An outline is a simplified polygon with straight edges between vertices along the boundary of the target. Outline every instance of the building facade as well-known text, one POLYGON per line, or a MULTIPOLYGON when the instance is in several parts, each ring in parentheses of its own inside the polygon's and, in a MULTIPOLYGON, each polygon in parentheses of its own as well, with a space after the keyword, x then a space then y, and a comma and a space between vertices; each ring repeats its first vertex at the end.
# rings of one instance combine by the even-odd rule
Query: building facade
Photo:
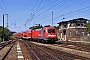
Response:
POLYGON ((83 36, 87 35, 86 32, 86 25, 87 19, 82 18, 78 18, 76 19, 75 19, 67 21, 63 21, 58 23, 59 25, 59 35, 60 39, 62 39, 66 41, 71 40, 80 40, 80 37, 83 36))

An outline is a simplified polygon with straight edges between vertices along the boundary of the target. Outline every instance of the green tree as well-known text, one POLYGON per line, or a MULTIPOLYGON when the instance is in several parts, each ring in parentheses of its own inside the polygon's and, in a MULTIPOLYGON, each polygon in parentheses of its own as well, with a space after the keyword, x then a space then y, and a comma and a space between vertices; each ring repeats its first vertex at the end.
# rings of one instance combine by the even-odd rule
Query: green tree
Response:
POLYGON ((58 30, 59 28, 59 26, 53 26, 58 30))
POLYGON ((30 27, 29 29, 37 29, 42 28, 42 25, 38 24, 40 25, 30 27))
POLYGON ((87 34, 88 33, 90 33, 90 23, 89 21, 86 25, 87 34))
MULTIPOLYGON (((8 40, 9 38, 9 32, 10 34, 9 28, 8 30, 5 26, 4 31, 4 40, 8 40)), ((4 27, 0 26, 0 38, 2 41, 3 37, 3 28, 4 27)))

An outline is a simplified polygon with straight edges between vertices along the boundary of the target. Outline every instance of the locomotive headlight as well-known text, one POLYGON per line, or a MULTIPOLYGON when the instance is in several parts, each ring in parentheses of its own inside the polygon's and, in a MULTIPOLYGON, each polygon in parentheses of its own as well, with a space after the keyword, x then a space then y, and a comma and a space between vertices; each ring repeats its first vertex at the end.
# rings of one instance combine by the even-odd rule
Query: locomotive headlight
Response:
POLYGON ((56 35, 47 35, 47 37, 52 37, 50 36, 56 37, 56 35))

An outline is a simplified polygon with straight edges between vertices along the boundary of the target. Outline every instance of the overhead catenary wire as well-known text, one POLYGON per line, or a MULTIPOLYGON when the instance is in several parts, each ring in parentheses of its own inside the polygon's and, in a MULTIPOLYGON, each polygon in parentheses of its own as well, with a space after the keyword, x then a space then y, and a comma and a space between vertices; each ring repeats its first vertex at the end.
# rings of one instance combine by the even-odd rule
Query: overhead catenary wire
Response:
POLYGON ((2 1, 7 12, 8 12, 7 8, 3 0, 2 1))
MULTIPOLYGON (((61 10, 63 10, 72 6, 80 2, 79 1, 79 0, 75 2, 65 8, 64 6, 64 9, 61 10)), ((54 18, 55 19, 59 18, 60 17, 65 16, 63 14, 59 16, 54 18)), ((78 6, 80 6, 84 3, 88 2, 87 1, 83 2, 83 3, 78 6)), ((61 6, 61 7, 65 5, 66 4, 68 3, 63 3, 65 4, 61 6)), ((72 0, 67 1, 70 2, 72 0)), ((41 18, 40 20, 42 20, 41 18)), ((56 13, 56 12, 55 11, 55 13, 56 13)), ((37 22, 38 22, 38 21, 37 20, 37 22)))
MULTIPOLYGON (((22 20, 23 18, 25 18, 26 15, 28 15, 29 16, 30 15, 31 16, 31 14, 29 14, 31 10, 32 11, 32 13, 35 7, 36 7, 36 4, 37 4, 38 0, 36 2, 34 8, 31 9, 20 17, 19 19, 16 19, 15 21, 19 20, 19 21, 22 20), (28 15, 29 14, 29 15, 28 15)), ((16 24, 16 22, 14 22, 13 26, 16 26, 17 27, 16 25, 18 25, 18 24, 16 24)), ((26 27, 26 24, 28 21, 27 21, 23 24, 26 27)), ((28 19, 27 19, 28 20, 28 19)), ((10 25, 11 25, 11 24, 10 25)))
POLYGON ((36 6, 37 6, 37 2, 38 2, 38 0, 35 2, 35 6, 31 9, 29 11, 22 15, 19 19, 16 20, 20 20, 20 19, 23 19, 24 16, 26 16, 27 14, 29 14, 28 16, 30 15, 30 17, 28 19, 30 19, 32 17, 33 12, 36 6), (30 13, 31 12, 31 13, 30 13), (30 14, 29 13, 30 13, 30 14))
MULTIPOLYGON (((58 0, 54 0, 54 1, 48 4, 46 4, 41 8, 36 10, 37 12, 46 7, 56 2, 58 0)), ((31 15, 27 21, 26 22, 30 21, 28 20, 32 21, 33 17, 34 19, 35 14, 32 14, 33 12, 31 14, 31 15), (30 18, 31 18, 32 19, 30 19, 30 18)), ((42 0, 40 4, 41 6, 41 3, 44 1, 42 0)), ((35 5, 34 9, 36 7, 35 5)))
MULTIPOLYGON (((69 3, 71 0, 68 1, 61 6, 59 7, 61 7, 69 3)), ((53 1, 53 3, 57 1, 58 0, 54 0, 56 1, 53 1)), ((75 2, 71 4, 77 3, 75 2)), ((69 7, 68 5, 67 9, 69 7)), ((66 8, 62 9, 63 10, 66 8)), ((59 11, 55 12, 56 13, 59 11)), ((41 18, 40 20, 42 20, 41 18)), ((77 2, 78 2, 78 1, 77 0, 77 2)), ((70 6, 71 6, 71 5, 70 4, 70 6)), ((45 17, 44 16, 44 18, 45 18, 45 17)), ((37 22, 38 22, 38 21, 37 20, 37 22)))
MULTIPOLYGON (((65 16, 68 15, 73 14, 73 15, 66 17, 65 18, 71 17, 71 16, 79 14, 79 13, 82 13, 88 10, 89 10, 90 10, 90 6, 89 6, 82 8, 78 10, 72 11, 72 14, 71 12, 65 15, 65 16), (85 10, 86 8, 87 10, 85 10), (77 11, 78 13, 76 13, 77 11), (75 12, 76 14, 74 14, 75 12), (81 11, 82 12, 80 12, 80 11, 81 11), (84 10, 84 11, 83 11, 83 10, 84 10)), ((58 18, 64 16, 62 15, 59 16, 54 18, 54 20, 58 18)), ((42 23, 44 22, 46 21, 42 21, 42 23)), ((50 20, 45 20, 48 21, 50 20)))
MULTIPOLYGON (((34 9, 32 9, 28 12, 25 14, 20 18, 18 19, 20 20, 31 11, 30 17, 29 17, 24 25, 28 23, 30 22, 28 21, 31 21, 34 14, 33 13, 33 12, 36 7, 37 6, 39 6, 37 4, 38 0, 37 0, 34 7, 32 8, 34 9)), ((54 1, 48 4, 46 4, 41 8, 38 9, 37 12, 46 7, 56 2, 58 0, 54 0, 54 1)))
POLYGON ((41 1, 36 10, 34 13, 36 13, 41 5, 43 1, 44 0, 41 0, 41 1))
POLYGON ((66 0, 63 0, 61 1, 50 8, 40 14, 39 14, 36 16, 35 16, 34 20, 35 19, 41 15, 45 13, 51 9, 55 7, 61 3, 65 1, 66 0))
POLYGON ((75 15, 78 15, 83 13, 89 10, 90 10, 90 7, 89 9, 76 13, 72 15, 66 17, 66 18, 71 17, 75 15))
POLYGON ((4 3, 4 0, 2 0, 2 3, 3 3, 4 7, 5 8, 5 11, 4 11, 4 9, 2 9, 3 13, 7 15, 7 18, 8 20, 7 21, 8 30, 10 28, 11 25, 15 26, 13 24, 15 23, 9 23, 8 21, 11 19, 11 17, 6 6, 6 4, 4 3), (5 11, 7 11, 5 12, 5 11), (7 12, 7 13, 6 12, 7 12), (9 15, 9 16, 8 15, 9 15))
POLYGON ((58 9, 58 11, 55 12, 55 13, 58 13, 59 11, 62 11, 72 6, 79 2, 80 0, 78 0, 79 1, 73 2, 70 0, 65 3, 63 5, 60 6, 60 9, 58 9), (69 4, 70 2, 72 2, 72 4, 68 5, 67 4, 69 4), (64 7, 66 5, 66 7, 64 7), (63 7, 63 8, 62 7, 63 7), (62 8, 62 9, 61 9, 62 8))
POLYGON ((55 19, 56 19, 60 17, 64 16, 75 13, 82 10, 89 8, 90 8, 90 6, 88 6, 83 8, 82 8, 78 10, 73 11, 65 14, 63 14, 59 16, 54 18, 55 19))
POLYGON ((59 0, 56 0, 48 4, 46 4, 37 11, 39 11, 48 6, 58 1, 59 0))
POLYGON ((84 16, 89 16, 90 14, 89 12, 89 14, 81 15, 84 16))
POLYGON ((65 16, 63 14, 60 16, 65 16))
MULTIPOLYGON (((36 7, 36 3, 35 6, 32 11, 31 16, 29 17, 29 19, 27 19, 26 23, 25 23, 25 26, 29 21, 32 21, 33 18, 33 19, 41 4, 42 4, 43 0, 41 0, 40 4, 38 6, 34 13, 33 13, 34 8, 36 7), (31 19, 30 19, 31 18, 31 19)), ((39 1, 37 0, 37 1, 39 1)), ((37 3, 37 2, 36 2, 37 3)))
POLYGON ((31 17, 31 22, 34 17, 39 8, 43 1, 44 0, 41 0, 41 1, 36 10, 32 16, 31 17))
POLYGON ((2 7, 0 5, 0 7, 2 11, 2 13, 6 14, 2 7))
POLYGON ((29 20, 33 19, 34 13, 33 12, 35 8, 37 5, 38 0, 37 0, 34 7, 32 8, 30 16, 27 20, 26 22, 26 24, 29 20), (31 18, 32 19, 30 19, 30 18, 31 18))
MULTIPOLYGON (((57 17, 54 18, 57 19, 57 17, 59 18, 65 17, 67 20, 68 16, 73 16, 73 15, 77 15, 77 13, 80 13, 81 12, 83 13, 84 10, 86 10, 85 8, 84 10, 76 11, 76 9, 72 9, 75 10, 76 12, 73 13, 73 11, 67 11, 67 12, 62 14, 59 11, 60 15, 57 16, 57 17), (63 14, 65 14, 63 15, 63 14), (59 17, 59 16, 61 16, 59 17), (71 12, 72 12, 72 13, 71 12)), ((31 21, 32 17, 34 13, 34 11, 36 11, 36 10, 33 10, 32 14, 30 13, 30 18, 29 21, 31 21)), ((41 9, 39 7, 37 11, 40 11, 41 9)), ((71 6, 68 7, 66 6, 67 8, 65 8, 66 9, 72 6, 73 6, 72 4, 71 6)), ((34 19, 36 19, 35 17, 38 15, 34 16, 34 19)), ((60 9, 60 10, 64 10, 64 9, 60 9)), ((25 22, 30 23, 28 21, 25 22)), ((38 20, 37 22, 39 22, 38 20)), ((35 6, 38 7, 38 6, 35 6)), ((81 6, 79 5, 81 7, 81 6)), ((42 15, 42 14, 40 13, 42 15)), ((44 13, 43 14, 44 15, 44 13)), ((75 4, 74 4, 75 5, 75 4)), ((76 5, 77 6, 77 5, 76 5)), ((44 7, 43 7, 44 8, 44 7)), ((77 7, 78 8, 78 7, 77 7)), ((42 17, 43 18, 43 17, 42 17)), ((33 20, 34 21, 34 20, 33 20)), ((46 21, 46 20, 45 20, 46 21)), ((36 21, 35 21, 36 22, 36 21)), ((44 22, 44 21, 43 21, 44 22)))

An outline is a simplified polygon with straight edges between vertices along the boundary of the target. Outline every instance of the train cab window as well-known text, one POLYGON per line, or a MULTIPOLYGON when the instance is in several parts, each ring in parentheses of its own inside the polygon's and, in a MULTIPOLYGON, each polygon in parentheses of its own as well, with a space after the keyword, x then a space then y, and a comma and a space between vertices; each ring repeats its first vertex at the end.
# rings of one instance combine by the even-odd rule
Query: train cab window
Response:
POLYGON ((48 33, 55 33, 55 29, 48 29, 48 33))

